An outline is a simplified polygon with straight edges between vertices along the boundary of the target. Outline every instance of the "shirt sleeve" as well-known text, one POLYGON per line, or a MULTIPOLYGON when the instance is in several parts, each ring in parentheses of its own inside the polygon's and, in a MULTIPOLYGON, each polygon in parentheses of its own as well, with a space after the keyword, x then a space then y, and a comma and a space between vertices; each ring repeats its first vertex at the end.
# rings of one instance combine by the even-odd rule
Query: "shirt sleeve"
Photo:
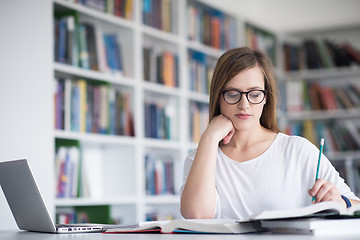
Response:
POLYGON ((335 184, 339 191, 341 195, 343 195, 350 199, 356 200, 360 199, 351 191, 350 187, 346 184, 344 179, 341 177, 339 173, 331 163, 326 157, 325 155, 322 155, 323 160, 320 165, 322 178, 326 180, 335 184))
POLYGON ((194 149, 189 152, 185 159, 183 173, 183 183, 180 192, 182 194, 183 189, 187 179, 193 162, 195 157, 196 151, 196 149, 194 149))

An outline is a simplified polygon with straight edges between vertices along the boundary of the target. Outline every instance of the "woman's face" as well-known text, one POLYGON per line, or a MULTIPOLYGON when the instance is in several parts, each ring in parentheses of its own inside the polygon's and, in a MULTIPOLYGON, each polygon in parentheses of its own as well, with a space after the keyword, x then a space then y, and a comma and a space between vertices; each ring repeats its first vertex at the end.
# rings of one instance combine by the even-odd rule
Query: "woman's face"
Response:
MULTIPOLYGON (((249 130, 255 127, 260 127, 260 117, 261 117, 264 105, 266 102, 266 97, 261 103, 257 104, 250 103, 247 98, 245 94, 241 94, 241 98, 239 102, 235 104, 230 104, 225 101, 221 94, 219 102, 221 113, 230 119, 237 130, 249 130)), ((232 90, 237 90, 243 92, 247 92, 251 90, 265 90, 264 78, 263 74, 261 70, 257 65, 253 68, 249 69, 243 71, 238 74, 227 83, 225 85, 221 91, 232 90)), ((236 101, 236 95, 238 96, 237 92, 233 92, 234 95, 229 94, 228 97, 233 97, 236 101)), ((251 99, 256 99, 257 95, 253 95, 248 97, 251 99)))

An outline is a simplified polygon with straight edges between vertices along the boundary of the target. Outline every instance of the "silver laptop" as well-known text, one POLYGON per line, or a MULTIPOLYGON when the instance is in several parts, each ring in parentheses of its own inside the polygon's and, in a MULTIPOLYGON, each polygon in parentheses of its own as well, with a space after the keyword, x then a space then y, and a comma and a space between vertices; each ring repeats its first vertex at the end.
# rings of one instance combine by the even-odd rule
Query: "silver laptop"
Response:
POLYGON ((34 178, 27 160, 24 159, 20 160, 14 160, 12 161, 0 162, 0 184, 19 229, 24 230, 41 232, 60 233, 93 232, 101 232, 113 226, 101 224, 67 224, 55 225, 50 216, 34 178))

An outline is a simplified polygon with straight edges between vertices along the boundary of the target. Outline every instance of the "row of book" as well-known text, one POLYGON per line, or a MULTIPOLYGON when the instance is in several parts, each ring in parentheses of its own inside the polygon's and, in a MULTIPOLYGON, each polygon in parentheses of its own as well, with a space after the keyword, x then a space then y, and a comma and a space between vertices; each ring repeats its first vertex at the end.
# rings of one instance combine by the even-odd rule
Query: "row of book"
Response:
POLYGON ((55 128, 69 131, 95 133, 117 135, 134 136, 134 127, 132 110, 131 106, 130 93, 110 86, 105 83, 100 83, 88 82, 83 79, 74 80, 72 79, 64 79, 58 78, 55 82, 54 102, 55 110, 55 128))
POLYGON ((142 11, 143 22, 144 24, 164 31, 174 33, 176 30, 175 23, 174 19, 176 18, 176 7, 177 2, 173 0, 143 0, 142 11))
POLYGON ((284 132, 290 135, 295 135, 302 136, 306 138, 313 143, 318 146, 321 138, 324 138, 326 142, 324 148, 324 152, 331 152, 354 151, 360 151, 360 121, 356 120, 350 120, 346 119, 346 120, 319 121, 307 120, 297 123, 293 123, 286 128, 284 132))
POLYGON ((246 45, 250 48, 264 51, 271 59, 274 65, 276 65, 276 39, 275 34, 272 33, 259 27, 253 25, 249 23, 245 23, 245 35, 246 45))
POLYGON ((90 8, 119 17, 131 20, 133 19, 133 0, 72 0, 72 1, 83 5, 90 8))
POLYGON ((144 120, 145 128, 145 137, 150 138, 161 139, 174 140, 178 140, 178 113, 177 115, 178 109, 176 103, 170 100, 168 101, 158 102, 146 101, 144 104, 145 118, 144 116, 145 122, 144 120))
POLYGON ((209 118, 209 108, 208 104, 201 103, 195 102, 190 102, 190 141, 195 142, 195 143, 199 142, 200 138, 201 135, 206 128, 208 124, 209 118))
POLYGON ((152 47, 143 47, 143 54, 144 80, 147 81, 162 84, 171 87, 175 87, 179 86, 179 77, 178 56, 170 51, 162 50, 152 47))
POLYGON ((178 217, 172 214, 164 214, 157 212, 148 212, 150 213, 146 213, 146 221, 167 221, 172 220, 177 218, 178 217))
POLYGON ((101 167, 102 157, 96 149, 84 149, 78 140, 63 139, 57 138, 55 140, 55 173, 56 193, 56 197, 60 199, 63 198, 97 198, 99 199, 103 197, 101 173, 101 167))
POLYGON ((101 199, 104 199, 107 195, 106 188, 104 188, 105 182, 107 171, 104 171, 106 167, 104 163, 109 157, 104 156, 104 152, 102 147, 92 145, 91 147, 85 143, 80 143, 80 140, 75 140, 56 138, 55 141, 55 169, 56 197, 60 199, 67 198, 101 199))
POLYGON ((54 39, 55 43, 54 48, 54 57, 56 62, 67 64, 85 69, 89 69, 102 72, 120 75, 124 73, 124 63, 122 51, 122 46, 117 32, 106 32, 89 23, 84 22, 80 23, 78 21, 78 13, 74 11, 68 12, 56 12, 54 22, 54 39))
POLYGON ((158 156, 154 154, 147 154, 145 157, 145 162, 146 184, 146 195, 171 195, 175 194, 174 163, 174 159, 170 156, 158 156))
POLYGON ((88 223, 111 224, 113 224, 116 222, 111 218, 110 207, 109 205, 99 205, 95 206, 88 206, 66 207, 56 208, 56 224, 67 224, 88 223))
POLYGON ((187 9, 188 25, 188 38, 190 39, 212 47, 218 49, 225 50, 235 48, 237 45, 236 26, 236 22, 235 18, 230 17, 219 11, 215 9, 206 6, 197 2, 190 2, 187 9))
POLYGON ((74 198, 79 197, 80 193, 79 191, 81 182, 80 168, 81 164, 80 154, 80 150, 78 145, 69 145, 65 146, 57 146, 55 158, 55 168, 56 172, 55 177, 56 181, 56 198, 74 198))
POLYGON ((341 109, 360 109, 360 83, 344 83, 340 85, 334 85, 322 84, 318 82, 294 81, 290 81, 286 83, 286 104, 286 108, 289 113, 301 112, 308 110, 318 110, 335 111, 341 109))
POLYGON ((289 43, 283 43, 284 69, 288 71, 308 69, 317 69, 328 68, 343 67, 360 64, 360 51, 354 46, 348 42, 342 43, 338 43, 329 39, 305 39, 301 44, 289 43))
POLYGON ((209 94, 211 82, 216 63, 216 59, 213 59, 207 56, 203 53, 197 51, 193 51, 189 50, 188 52, 189 56, 188 62, 189 70, 189 80, 190 90, 196 92, 207 94, 209 94))

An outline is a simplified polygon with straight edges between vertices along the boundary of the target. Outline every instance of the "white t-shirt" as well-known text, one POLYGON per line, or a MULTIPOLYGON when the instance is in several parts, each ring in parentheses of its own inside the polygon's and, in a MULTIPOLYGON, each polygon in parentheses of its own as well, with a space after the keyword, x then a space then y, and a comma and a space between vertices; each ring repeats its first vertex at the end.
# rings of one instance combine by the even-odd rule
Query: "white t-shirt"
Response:
MULTIPOLYGON (((314 184, 318 160, 319 150, 316 146, 306 139, 298 136, 289 136, 282 133, 278 133, 274 141, 264 153, 254 159, 244 162, 238 162, 233 160, 228 157, 218 147, 218 153, 216 171, 216 203, 215 218, 246 219, 251 215, 267 210, 292 209, 306 206, 311 204, 312 198, 308 193, 308 189, 312 188, 314 184)), ((350 189, 326 157, 322 154, 319 172, 319 177, 335 184, 341 193, 350 199, 354 199, 359 200, 350 189)), ((185 183, 195 156, 196 150, 192 150, 188 155, 185 161, 183 183, 185 183)))

